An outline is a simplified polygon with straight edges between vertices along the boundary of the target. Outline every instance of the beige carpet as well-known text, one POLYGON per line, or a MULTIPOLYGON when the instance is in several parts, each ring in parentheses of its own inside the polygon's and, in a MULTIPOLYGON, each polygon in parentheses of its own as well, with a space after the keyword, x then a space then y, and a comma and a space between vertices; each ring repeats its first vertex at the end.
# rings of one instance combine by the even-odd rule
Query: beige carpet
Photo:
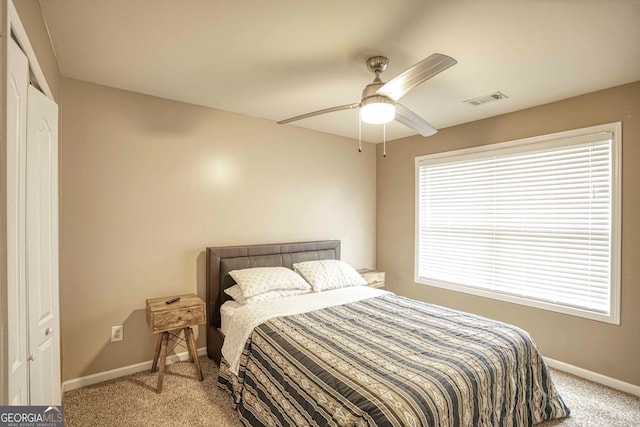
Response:
MULTIPOLYGON (((229 395, 216 387, 217 367, 208 357, 200 357, 205 380, 201 382, 196 381, 193 365, 187 362, 181 362, 168 366, 162 394, 156 394, 157 375, 146 372, 67 392, 63 395, 66 425, 73 426, 241 426, 238 416, 231 408, 229 395)), ((583 426, 604 427, 640 427, 640 398, 613 390, 561 372, 553 370, 552 376, 560 393, 572 411, 571 418, 543 423, 537 426, 548 427, 552 426, 573 427, 583 426)))

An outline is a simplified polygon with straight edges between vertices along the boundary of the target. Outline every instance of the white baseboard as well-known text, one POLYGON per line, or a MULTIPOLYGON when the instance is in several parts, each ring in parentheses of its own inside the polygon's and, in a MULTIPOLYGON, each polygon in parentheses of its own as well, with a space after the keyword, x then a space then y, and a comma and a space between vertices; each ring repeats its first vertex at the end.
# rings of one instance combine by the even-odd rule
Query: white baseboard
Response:
MULTIPOLYGON (((152 364, 152 360, 147 361, 107 371, 69 380, 62 383, 62 393, 72 390, 106 381, 151 369, 152 364)), ((167 365, 180 361, 185 361, 190 359, 187 351, 167 356, 166 361, 167 365)), ((197 352, 199 356, 203 356, 207 354, 206 347, 200 347, 197 352)))
POLYGON ((546 357, 543 358, 548 366, 591 381, 634 395, 640 396, 640 386, 629 383, 578 367, 570 364, 546 357))

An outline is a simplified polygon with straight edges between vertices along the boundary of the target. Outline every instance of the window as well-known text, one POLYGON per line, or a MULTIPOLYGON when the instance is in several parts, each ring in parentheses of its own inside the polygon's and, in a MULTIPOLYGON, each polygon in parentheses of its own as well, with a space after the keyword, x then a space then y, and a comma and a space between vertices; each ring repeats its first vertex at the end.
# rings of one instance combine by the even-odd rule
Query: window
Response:
POLYGON ((611 323, 619 324, 619 280, 621 123, 614 123, 556 134, 424 156, 416 158, 416 239, 415 282, 532 306, 611 323))

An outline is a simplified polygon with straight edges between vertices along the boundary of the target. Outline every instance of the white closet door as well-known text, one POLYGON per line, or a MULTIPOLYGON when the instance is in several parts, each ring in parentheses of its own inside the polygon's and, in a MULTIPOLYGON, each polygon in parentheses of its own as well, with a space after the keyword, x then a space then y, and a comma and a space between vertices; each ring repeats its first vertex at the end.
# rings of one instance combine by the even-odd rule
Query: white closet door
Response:
POLYGON ((33 86, 29 86, 28 92, 27 115, 26 186, 26 233, 28 313, 29 323, 30 381, 30 405, 61 405, 60 386, 60 349, 58 270, 58 162, 57 156, 58 118, 57 105, 33 86))
POLYGON ((25 165, 27 90, 28 84, 28 60, 17 44, 9 39, 7 57, 7 166, 7 290, 8 322, 7 326, 8 356, 8 401, 10 405, 27 405, 29 397, 28 383, 29 371, 27 359, 27 304, 25 262, 25 183, 24 175, 25 165))

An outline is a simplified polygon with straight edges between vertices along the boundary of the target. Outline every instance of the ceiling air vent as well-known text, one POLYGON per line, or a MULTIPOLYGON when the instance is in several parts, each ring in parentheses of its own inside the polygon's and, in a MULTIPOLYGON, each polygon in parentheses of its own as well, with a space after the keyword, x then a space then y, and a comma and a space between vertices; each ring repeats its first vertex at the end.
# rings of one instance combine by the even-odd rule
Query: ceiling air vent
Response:
POLYGON ((503 92, 498 91, 491 94, 470 99, 464 100, 463 102, 474 106, 478 106, 486 103, 509 98, 503 92))

